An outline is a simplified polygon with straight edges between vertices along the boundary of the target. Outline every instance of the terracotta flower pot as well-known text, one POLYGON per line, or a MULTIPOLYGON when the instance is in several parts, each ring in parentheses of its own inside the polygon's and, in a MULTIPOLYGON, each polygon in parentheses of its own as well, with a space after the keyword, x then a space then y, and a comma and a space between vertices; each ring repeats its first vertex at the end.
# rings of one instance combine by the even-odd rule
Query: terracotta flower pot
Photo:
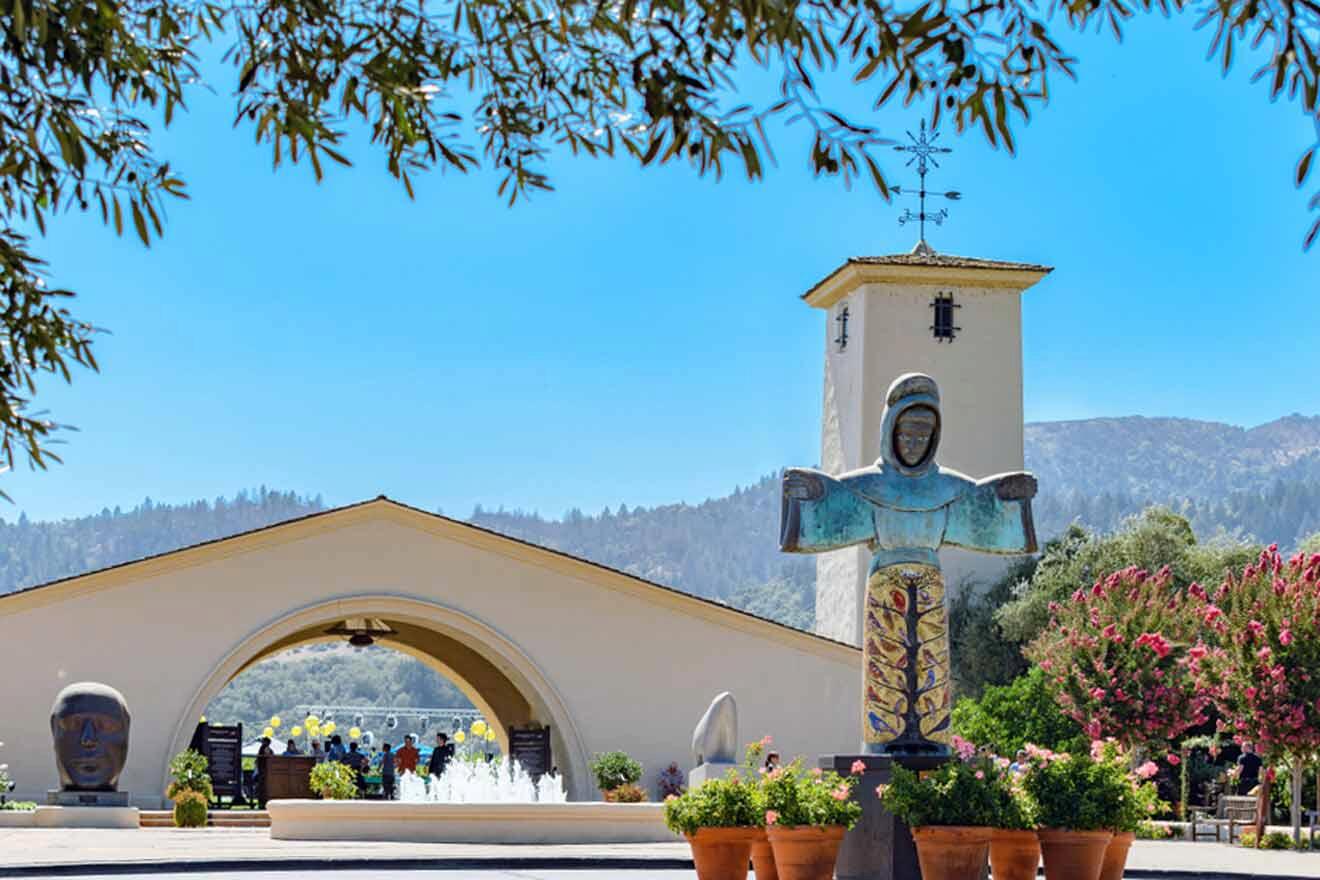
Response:
POLYGON ((756 828, 732 828, 704 827, 686 836, 692 851, 695 868, 699 880, 746 880, 756 828))
POLYGON ((1057 829, 1041 829, 1038 833, 1041 845, 1046 880, 1098 880, 1104 863, 1106 850, 1113 836, 1110 831, 1077 831, 1057 829))
POLYGON ((1114 835, 1106 849, 1099 880, 1122 880, 1129 851, 1136 836, 1133 832, 1122 832, 1114 835))
POLYGON ((831 880, 838 852, 845 830, 842 826, 784 828, 772 826, 765 829, 772 848, 777 874, 780 880, 831 880))
POLYGON ((989 856, 993 877, 997 880, 1035 880, 1041 857, 1040 841, 1034 830, 1016 830, 994 829, 992 833, 989 856))
POLYGON ((756 880, 778 880, 778 874, 772 847, 764 829, 756 829, 756 835, 753 840, 751 856, 756 880))
POLYGON ((991 843, 992 829, 985 827, 951 826, 920 826, 910 829, 916 845, 922 880, 980 880, 985 867, 991 843))

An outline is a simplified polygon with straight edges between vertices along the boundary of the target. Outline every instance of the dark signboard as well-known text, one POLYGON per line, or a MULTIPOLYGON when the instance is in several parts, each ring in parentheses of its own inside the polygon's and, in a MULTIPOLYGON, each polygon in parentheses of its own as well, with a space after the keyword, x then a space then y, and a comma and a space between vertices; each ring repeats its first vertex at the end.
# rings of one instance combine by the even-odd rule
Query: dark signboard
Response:
POLYGON ((216 798, 227 797, 242 800, 241 775, 242 725, 225 726, 200 723, 195 732, 190 746, 208 759, 208 770, 216 798))
POLYGON ((521 729, 511 727, 509 731, 510 757, 515 760, 533 777, 538 777, 550 771, 554 766, 551 759, 550 727, 521 729))

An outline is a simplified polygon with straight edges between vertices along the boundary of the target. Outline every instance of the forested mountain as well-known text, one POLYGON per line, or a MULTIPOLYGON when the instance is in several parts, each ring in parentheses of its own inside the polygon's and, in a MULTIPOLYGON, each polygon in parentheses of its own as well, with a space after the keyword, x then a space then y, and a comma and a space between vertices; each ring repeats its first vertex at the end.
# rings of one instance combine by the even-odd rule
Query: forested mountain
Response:
POLYGON ((299 517, 324 509, 321 497, 309 498, 290 492, 271 491, 263 487, 253 492, 241 491, 232 499, 203 500, 183 505, 159 505, 149 499, 129 511, 104 508, 99 514, 50 522, 33 522, 21 514, 15 522, 0 518, 0 593, 134 560, 299 517))
MULTIPOLYGON (((1289 547, 1320 528, 1320 417, 1290 416, 1252 429, 1181 419, 1125 418, 1029 424, 1026 429, 1026 459, 1042 485, 1036 505, 1039 534, 1047 539, 1075 520, 1097 531, 1110 531, 1125 517, 1158 502, 1187 515, 1198 535, 1211 536, 1220 531, 1289 547)), ((574 509, 560 519, 478 507, 470 518, 474 524, 590 559, 661 583, 800 625, 811 622, 814 562, 778 553, 779 479, 773 473, 726 496, 698 503, 615 509, 592 515, 574 509)), ((72 575, 324 510, 322 499, 264 489, 180 506, 146 502, 129 511, 105 509, 92 516, 49 522, 0 519, 0 592, 72 575)))
MULTIPOLYGON (((1202 539, 1221 532, 1291 548, 1304 537, 1320 530, 1320 418, 1289 417, 1251 429, 1180 419, 1127 418, 1031 424, 1026 427, 1026 464, 1039 476, 1041 492, 1035 505, 1039 535, 1049 539, 1075 520, 1094 531, 1110 532, 1126 517, 1154 504, 1165 504, 1187 517, 1202 539)), ((808 630, 814 621, 814 560, 778 553, 779 477, 773 473, 726 496, 699 503, 610 510, 591 516, 577 509, 556 520, 527 513, 476 509, 470 520, 477 525, 560 550, 808 630)), ((0 593, 230 535, 323 510, 321 498, 263 489, 184 505, 160 505, 148 500, 129 511, 105 509, 94 515, 50 523, 0 517, 0 593)), ((216 720, 241 720, 251 726, 298 703, 339 702, 381 706, 466 704, 453 686, 410 657, 370 650, 362 652, 304 652, 259 663, 235 680, 207 711, 216 720)))
POLYGON ((1101 532, 1114 529, 1123 518, 1156 503, 1165 504, 1189 518, 1197 534, 1207 536, 1221 532, 1289 547, 1320 528, 1320 417, 1293 415, 1249 429, 1225 424, 1184 419, 1132 417, 1027 424, 1025 432, 1026 462, 1040 480, 1041 495, 1036 507, 1040 535, 1056 534, 1073 519, 1101 532))

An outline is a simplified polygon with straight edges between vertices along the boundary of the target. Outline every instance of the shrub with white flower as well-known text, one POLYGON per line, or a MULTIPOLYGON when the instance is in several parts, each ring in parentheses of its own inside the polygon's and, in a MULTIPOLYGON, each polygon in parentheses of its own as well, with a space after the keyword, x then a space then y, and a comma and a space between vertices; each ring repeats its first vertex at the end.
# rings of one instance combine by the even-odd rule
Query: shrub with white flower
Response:
MULTIPOLYGON (((6 794, 13 789, 14 784, 8 775, 8 763, 0 763, 0 795, 6 794)), ((0 741, 0 748, 3 748, 4 743, 0 741)))

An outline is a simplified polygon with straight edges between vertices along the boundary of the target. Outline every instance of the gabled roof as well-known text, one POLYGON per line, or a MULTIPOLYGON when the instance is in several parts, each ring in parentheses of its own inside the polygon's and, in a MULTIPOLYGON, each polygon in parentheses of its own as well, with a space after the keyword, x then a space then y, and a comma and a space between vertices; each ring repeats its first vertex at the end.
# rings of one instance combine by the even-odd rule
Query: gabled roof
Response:
POLYGON ((373 518, 383 518, 454 540, 588 579, 602 586, 630 592, 736 628, 751 628, 778 639, 855 652, 857 648, 618 570, 584 558, 516 538, 480 526, 417 508, 381 495, 373 499, 326 510, 150 556, 20 589, 0 596, 0 616, 36 604, 65 599, 127 581, 155 576, 217 559, 289 542, 373 518))
POLYGON ((938 253, 920 249, 911 253, 879 256, 856 256, 848 259, 800 297, 814 307, 827 308, 861 284, 871 282, 888 283, 951 284, 1024 290, 1053 271, 1051 267, 1031 263, 1000 261, 938 253))

